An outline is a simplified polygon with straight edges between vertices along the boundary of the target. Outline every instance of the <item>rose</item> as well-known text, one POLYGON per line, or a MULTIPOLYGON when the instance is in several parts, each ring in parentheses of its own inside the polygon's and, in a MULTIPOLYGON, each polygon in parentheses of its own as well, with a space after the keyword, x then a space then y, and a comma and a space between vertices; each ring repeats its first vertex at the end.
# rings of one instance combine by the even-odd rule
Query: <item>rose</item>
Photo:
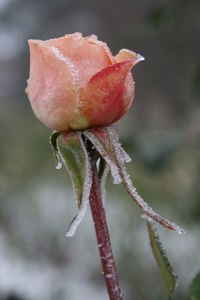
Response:
POLYGON ((75 33, 66 35, 60 38, 45 41, 37 40, 29 40, 30 52, 30 76, 26 90, 33 110, 38 119, 50 128, 60 131, 65 130, 81 130, 94 127, 109 125, 118 120, 126 113, 132 102, 134 95, 134 82, 130 71, 134 65, 143 59, 143 57, 127 49, 123 49, 115 56, 112 55, 106 43, 99 41, 95 35, 84 37, 79 33, 75 33))

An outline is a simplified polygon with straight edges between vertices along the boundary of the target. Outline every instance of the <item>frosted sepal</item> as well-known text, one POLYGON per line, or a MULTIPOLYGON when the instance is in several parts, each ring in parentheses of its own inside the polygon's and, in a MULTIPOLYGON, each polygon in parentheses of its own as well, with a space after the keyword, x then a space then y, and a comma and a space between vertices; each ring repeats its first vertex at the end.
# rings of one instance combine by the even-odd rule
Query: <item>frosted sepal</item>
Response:
POLYGON ((58 137, 61 133, 62 132, 55 131, 54 130, 50 136, 49 141, 49 142, 53 151, 54 156, 56 161, 56 169, 61 169, 62 165, 62 162, 58 153, 57 148, 56 141, 58 137))
POLYGON ((120 152, 120 157, 124 163, 128 163, 131 162, 132 159, 131 158, 128 154, 122 147, 120 142, 119 141, 119 136, 117 130, 117 128, 113 125, 108 128, 108 131, 109 137, 111 144, 112 145, 114 141, 114 143, 118 152, 120 152))
POLYGON ((173 222, 169 221, 169 220, 162 217, 151 208, 143 199, 137 192, 128 173, 127 172, 124 162, 125 162, 124 155, 121 150, 119 146, 118 139, 114 126, 107 127, 107 129, 108 135, 110 139, 110 144, 111 144, 113 148, 113 152, 115 153, 118 169, 120 170, 120 174, 123 179, 124 186, 125 186, 128 192, 139 208, 143 211, 144 215, 155 221, 159 223, 166 228, 181 234, 185 233, 185 231, 180 227, 173 222))
POLYGON ((86 212, 89 199, 92 182, 92 177, 90 164, 89 157, 82 139, 82 134, 79 132, 71 132, 60 135, 57 139, 57 147, 59 155, 69 174, 71 178, 75 194, 76 199, 77 201, 78 211, 76 215, 72 221, 66 234, 66 236, 73 236, 78 226, 81 222, 86 212))
POLYGON ((101 156, 106 162, 109 166, 112 177, 113 182, 114 184, 118 184, 122 182, 122 180, 119 169, 117 165, 115 160, 115 156, 112 155, 114 154, 110 149, 110 152, 108 148, 109 146, 108 144, 106 148, 106 143, 110 141, 107 139, 106 130, 105 128, 101 128, 96 129, 93 129, 84 131, 84 134, 86 138, 90 141, 101 156))

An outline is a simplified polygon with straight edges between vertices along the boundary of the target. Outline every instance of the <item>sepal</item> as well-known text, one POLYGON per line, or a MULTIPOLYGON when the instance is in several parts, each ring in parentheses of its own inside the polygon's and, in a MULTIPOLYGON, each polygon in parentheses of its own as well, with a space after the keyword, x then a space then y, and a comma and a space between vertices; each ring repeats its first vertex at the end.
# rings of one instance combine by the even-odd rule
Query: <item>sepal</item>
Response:
POLYGON ((90 191, 92 183, 92 177, 90 163, 88 154, 84 144, 83 137, 80 132, 70 132, 68 133, 64 133, 58 136, 56 144, 57 144, 57 148, 58 152, 60 158, 67 170, 70 176, 73 186, 77 202, 78 211, 76 215, 72 221, 67 232, 66 236, 73 236, 78 226, 82 220, 86 212, 88 203, 89 201, 90 191))
POLYGON ((53 152, 54 158, 55 156, 56 164, 56 169, 60 169, 62 167, 62 163, 59 155, 57 150, 57 146, 56 141, 59 136, 62 133, 58 131, 53 131, 49 138, 49 142, 53 152))
POLYGON ((122 182, 127 190, 129 194, 135 202, 137 206, 141 209, 144 215, 145 216, 157 222, 166 228, 181 234, 186 233, 183 229, 174 223, 165 218, 164 218, 154 211, 143 199, 138 193, 126 169, 125 163, 130 161, 129 156, 121 146, 117 132, 114 126, 100 128, 96 129, 92 129, 84 131, 84 134, 90 141, 109 166, 111 172, 112 178, 114 183, 118 184, 122 182))

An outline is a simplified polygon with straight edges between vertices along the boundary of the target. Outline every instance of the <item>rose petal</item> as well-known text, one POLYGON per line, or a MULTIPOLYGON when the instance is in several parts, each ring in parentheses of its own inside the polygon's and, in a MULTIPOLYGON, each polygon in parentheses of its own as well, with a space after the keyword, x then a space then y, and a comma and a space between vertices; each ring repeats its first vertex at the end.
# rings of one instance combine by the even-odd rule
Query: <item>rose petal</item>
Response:
POLYGON ((130 50, 126 49, 121 49, 117 55, 115 56, 115 60, 118 62, 122 62, 130 59, 134 60, 138 62, 144 60, 144 57, 139 54, 136 53, 130 50))
POLYGON ((28 83, 27 92, 33 109, 37 117, 46 125, 51 128, 58 130, 67 130, 72 117, 71 116, 77 115, 79 107, 79 96, 78 92, 79 76, 75 67, 71 61, 63 56, 56 48, 47 46, 44 42, 40 41, 30 40, 29 42, 31 55, 30 70, 30 76, 28 83))
POLYGON ((110 124, 118 120, 127 110, 131 103, 133 99, 134 91, 134 83, 130 71, 133 66, 137 63, 136 60, 129 60, 108 67, 99 72, 91 78, 85 90, 81 94, 81 109, 82 113, 89 121, 92 126, 105 126, 110 124))
POLYGON ((74 64, 79 71, 81 79, 80 84, 81 82, 81 87, 84 87, 92 76, 107 66, 112 64, 114 58, 113 58, 111 53, 109 49, 105 43, 99 41, 93 36, 83 38, 80 33, 75 33, 73 34, 68 34, 63 37, 46 41, 44 43, 55 47, 59 49, 59 50, 63 55, 68 57, 74 64))

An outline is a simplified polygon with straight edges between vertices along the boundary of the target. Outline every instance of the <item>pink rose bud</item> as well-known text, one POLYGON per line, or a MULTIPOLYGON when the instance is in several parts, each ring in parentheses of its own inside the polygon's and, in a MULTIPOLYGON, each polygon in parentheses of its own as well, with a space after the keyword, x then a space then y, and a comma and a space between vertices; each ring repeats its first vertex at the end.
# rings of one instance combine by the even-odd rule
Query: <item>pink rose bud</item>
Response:
POLYGON ((131 104, 134 96, 134 82, 131 74, 131 70, 135 64, 144 59, 143 57, 129 50, 123 49, 114 57, 106 44, 98 40, 96 36, 82 37, 81 33, 75 33, 66 35, 60 38, 45 41, 37 40, 29 40, 30 52, 30 76, 28 80, 28 85, 26 90, 33 110, 38 119, 50 128, 60 131, 65 130, 81 130, 94 127, 110 125, 121 118, 127 111, 131 104))

